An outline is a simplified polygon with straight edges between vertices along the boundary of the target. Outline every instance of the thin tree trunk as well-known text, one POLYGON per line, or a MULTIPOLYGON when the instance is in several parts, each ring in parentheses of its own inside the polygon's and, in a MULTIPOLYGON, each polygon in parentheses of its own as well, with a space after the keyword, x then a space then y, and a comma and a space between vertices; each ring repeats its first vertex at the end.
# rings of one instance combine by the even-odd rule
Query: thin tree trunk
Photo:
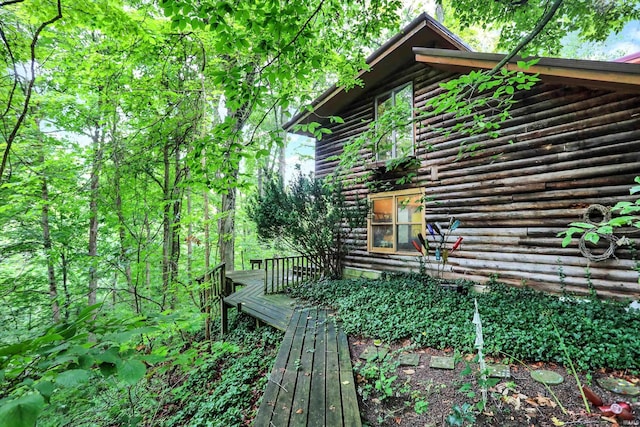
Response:
POLYGON ((120 263, 123 267, 127 288, 133 297, 133 307, 136 313, 140 313, 139 299, 132 280, 131 265, 127 253, 129 248, 126 241, 126 232, 125 219, 122 206, 121 179, 121 168, 122 148, 118 143, 114 148, 112 158, 114 165, 114 183, 115 201, 114 199, 115 208, 118 219, 118 231, 120 247, 120 263))
POLYGON ((68 285, 68 263, 64 247, 61 253, 61 262, 62 278, 62 282, 63 290, 65 298, 64 305, 64 316, 65 320, 69 320, 70 312, 71 297, 68 285))
MULTIPOLYGON (((179 270, 179 261, 181 250, 180 245, 181 215, 183 195, 179 184, 184 171, 182 168, 180 155, 179 142, 176 142, 175 149, 175 162, 174 166, 175 172, 175 176, 172 194, 172 201, 173 209, 171 229, 172 235, 171 240, 172 244, 171 253, 171 274, 170 281, 172 288, 177 282, 179 270)), ((177 302, 177 289, 173 288, 171 292, 171 308, 175 310, 177 302)))
MULTIPOLYGON (((49 196, 47 180, 45 175, 43 173, 41 185, 42 208, 41 217, 43 237, 43 247, 45 254, 47 267, 49 290, 49 296, 51 301, 52 315, 53 321, 57 323, 60 319, 60 309, 58 301, 58 295, 56 278, 54 264, 52 257, 52 246, 49 219, 49 196)), ((44 164, 44 155, 41 155, 40 160, 40 164, 44 164)))
MULTIPOLYGON (((145 256, 145 288, 148 293, 151 289, 151 264, 149 260, 149 256, 145 256)), ((145 245, 149 245, 151 238, 151 229, 148 216, 148 212, 145 212, 144 221, 145 234, 146 236, 145 245)))
MULTIPOLYGON (((235 222, 236 196, 236 188, 229 188, 226 194, 223 194, 221 204, 222 212, 218 226, 218 246, 219 246, 221 262, 226 263, 226 271, 233 271, 234 267, 235 239, 234 240, 235 222)), ((239 173, 237 169, 230 173, 229 179, 234 183, 237 178, 239 173)))
POLYGON ((173 235, 171 232, 171 192, 169 148, 169 141, 166 141, 163 148, 163 165, 164 169, 163 190, 163 242, 162 265, 162 289, 163 293, 162 304, 162 308, 165 309, 166 300, 169 289, 171 277, 171 251, 173 247, 171 240, 173 235))
MULTIPOLYGON (((193 252, 193 231, 193 222, 191 221, 192 215, 192 191, 191 186, 187 186, 186 190, 187 215, 190 220, 189 221, 187 227, 187 237, 186 241, 187 253, 187 261, 186 268, 187 282, 192 284, 193 274, 192 270, 193 252)), ((191 175, 188 171, 187 176, 188 181, 190 181, 191 175)))
POLYGON ((94 152, 90 177, 89 228, 89 232, 88 253, 90 265, 89 270, 89 282, 88 305, 94 305, 97 301, 97 294, 98 274, 97 267, 98 263, 97 252, 98 228, 99 221, 98 214, 99 179, 101 168, 103 149, 99 129, 93 136, 93 148, 94 152))

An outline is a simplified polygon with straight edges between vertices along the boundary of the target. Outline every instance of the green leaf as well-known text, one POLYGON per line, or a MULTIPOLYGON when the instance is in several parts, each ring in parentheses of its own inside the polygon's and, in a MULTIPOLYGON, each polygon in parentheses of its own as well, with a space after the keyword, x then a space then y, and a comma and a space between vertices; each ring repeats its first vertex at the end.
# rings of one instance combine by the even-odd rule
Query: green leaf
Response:
POLYGON ((117 368, 118 376, 124 381, 131 385, 135 385, 146 373, 146 367, 141 361, 134 359, 124 360, 121 363, 117 364, 117 368))
MULTIPOLYGON (((615 227, 619 227, 632 224, 632 223, 639 218, 632 216, 620 216, 622 217, 617 217, 610 220, 609 222, 610 226, 615 227)), ((611 233, 612 231, 608 232, 611 233)))
POLYGON ((48 401, 51 396, 52 395, 55 388, 54 384, 50 381, 42 381, 38 383, 37 383, 34 388, 43 396, 44 396, 47 401, 48 401))
POLYGON ((587 232, 584 237, 585 237, 585 240, 594 244, 596 244, 599 242, 600 238, 600 237, 597 233, 593 232, 587 232))
POLYGON ((97 355, 96 356, 96 360, 104 362, 113 363, 113 364, 118 363, 119 360, 120 362, 120 349, 117 347, 109 347, 108 349, 104 351, 104 353, 97 355))
POLYGON ((117 370, 116 368, 116 364, 107 362, 104 362, 99 365, 100 373, 106 378, 116 374, 117 370))
POLYGON ((590 229, 595 228, 595 225, 589 223, 579 222, 573 222, 569 224, 571 225, 569 226, 576 227, 577 227, 589 230, 590 229))
POLYGON ((58 375, 56 379, 56 383, 63 387, 75 387, 83 383, 87 382, 90 376, 90 372, 86 370, 82 369, 73 369, 62 372, 58 375))
POLYGON ((6 346, 0 347, 0 357, 9 356, 22 353, 29 345, 31 341, 25 341, 23 342, 14 344, 6 346))
POLYGON ((45 404, 44 399, 39 393, 33 393, 23 396, 15 400, 10 401, 0 406, 0 427, 32 427, 36 425, 37 418, 43 409, 45 404))

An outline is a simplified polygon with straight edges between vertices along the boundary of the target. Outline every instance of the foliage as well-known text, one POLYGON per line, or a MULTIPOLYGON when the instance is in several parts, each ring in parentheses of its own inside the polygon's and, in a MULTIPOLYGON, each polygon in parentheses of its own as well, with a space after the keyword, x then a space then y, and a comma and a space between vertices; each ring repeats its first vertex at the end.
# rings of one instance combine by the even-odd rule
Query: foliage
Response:
POLYGON ((12 420, 17 419, 23 420, 21 425, 34 425, 31 421, 36 419, 49 403, 56 400, 58 392, 68 393, 84 386, 97 378, 116 378, 115 382, 134 387, 147 374, 147 365, 164 361, 163 351, 152 351, 143 343, 151 340, 150 335, 157 333, 162 322, 172 322, 176 318, 148 319, 140 317, 128 319, 113 318, 99 313, 100 304, 83 309, 73 321, 48 328, 42 335, 0 347, 0 371, 3 385, 0 397, 0 413, 12 420))
POLYGON ((474 414, 472 405, 468 403, 464 403, 461 405, 455 405, 452 409, 451 413, 447 416, 446 421, 447 425, 451 426, 462 427, 474 424, 476 419, 474 414))
POLYGON ((475 332, 469 319, 473 318, 474 298, 478 300, 484 325, 484 350, 487 355, 508 354, 525 361, 545 361, 568 364, 567 357, 560 345, 549 320, 564 327, 560 331, 569 356, 579 369, 606 367, 614 369, 640 370, 640 339, 635 332, 640 325, 640 310, 627 310, 627 303, 594 299, 585 300, 568 296, 561 298, 526 288, 517 288, 495 283, 490 286, 490 292, 476 295, 460 293, 441 288, 435 280, 417 275, 391 275, 378 280, 349 280, 325 281, 296 288, 293 294, 336 308, 347 333, 391 341, 411 339, 413 344, 441 349, 452 348, 469 353, 473 352, 475 332))
POLYGON ((267 373, 271 368, 282 334, 269 328, 254 330, 253 323, 247 319, 238 319, 235 315, 230 318, 234 324, 231 332, 222 340, 210 342, 198 341, 202 332, 190 333, 183 331, 183 340, 172 334, 165 335, 153 345, 167 353, 165 360, 159 363, 149 364, 148 372, 143 380, 132 386, 113 377, 94 376, 90 381, 73 388, 62 389, 53 396, 38 425, 49 426, 92 424, 91 425, 124 425, 128 426, 149 425, 159 426, 188 425, 243 426, 252 418, 259 403, 257 390, 264 388, 267 373))
MULTIPOLYGON (((610 1, 591 0, 587 1, 563 1, 553 21, 547 24, 543 32, 525 49, 525 54, 557 54, 562 46, 563 36, 576 31, 583 40, 596 41, 603 40, 612 32, 620 32, 626 22, 640 19, 640 11, 637 7, 637 2, 633 0, 610 1)), ((519 43, 523 35, 530 31, 549 7, 548 0, 533 0, 523 1, 501 0, 486 2, 482 0, 462 0, 448 2, 448 6, 462 27, 477 25, 500 30, 500 38, 498 49, 511 49, 519 43)))
POLYGON ((398 362, 393 362, 391 356, 385 353, 384 356, 377 355, 364 363, 358 362, 354 367, 354 372, 360 376, 361 380, 358 388, 358 392, 365 401, 372 397, 377 397, 381 402, 399 394, 397 382, 398 376, 394 374, 398 366, 398 362))
POLYGON ((229 336, 225 338, 225 342, 218 345, 210 355, 205 354, 203 363, 193 370, 187 365, 183 366, 185 373, 189 373, 187 380, 170 392, 174 396, 170 399, 181 408, 165 421, 162 425, 182 425, 186 422, 195 425, 209 425, 222 427, 246 425, 246 421, 254 416, 257 404, 255 391, 264 389, 282 334, 267 328, 255 331, 249 330, 251 322, 245 321, 237 325, 229 336))
MULTIPOLYGON (((564 237, 562 241, 562 246, 566 247, 571 244, 574 234, 583 234, 586 241, 596 245, 602 236, 613 234, 618 229, 625 227, 629 227, 640 228, 640 198, 633 202, 629 201, 621 201, 616 203, 611 209, 612 213, 617 213, 619 216, 603 221, 598 224, 592 224, 584 222, 576 222, 570 223, 568 229, 558 234, 558 237, 564 237)), ((640 185, 636 185, 630 188, 630 195, 640 193, 640 185)), ((635 178, 635 183, 640 184, 640 176, 635 178)), ((619 238, 618 244, 625 244, 619 238)))
MULTIPOLYGON (((473 136, 479 133, 485 133, 492 138, 497 138, 499 134, 500 124, 511 117, 510 112, 511 108, 516 102, 516 93, 529 90, 540 80, 536 74, 527 73, 526 70, 537 63, 539 59, 533 59, 529 61, 517 61, 518 70, 509 71, 504 67, 497 72, 484 70, 474 71, 449 80, 441 84, 443 91, 427 101, 424 111, 419 114, 419 120, 444 114, 455 117, 458 122, 446 132, 457 132, 463 135, 473 136)), ((473 152, 482 147, 476 144, 467 145, 463 140, 460 147, 459 155, 468 152, 473 152)))
POLYGON ((264 193, 256 195, 248 211, 251 219, 256 223, 259 236, 264 239, 272 239, 283 243, 289 250, 309 256, 319 263, 325 274, 335 277, 340 275, 341 261, 349 249, 347 238, 353 228, 363 225, 366 219, 367 207, 363 201, 358 201, 354 204, 347 204, 340 184, 318 179, 298 173, 293 182, 286 188, 279 177, 273 177, 265 183, 264 193))

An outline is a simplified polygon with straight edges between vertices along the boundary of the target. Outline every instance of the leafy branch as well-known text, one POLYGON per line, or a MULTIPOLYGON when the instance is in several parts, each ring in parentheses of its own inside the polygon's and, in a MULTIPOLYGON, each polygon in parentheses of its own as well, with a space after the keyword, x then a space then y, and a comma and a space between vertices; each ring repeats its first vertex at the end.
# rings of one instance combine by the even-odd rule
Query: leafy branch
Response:
MULTIPOLYGON (((25 96, 21 111, 9 135, 6 139, 6 144, 0 165, 0 183, 2 183, 4 172, 5 171, 12 145, 26 117, 28 110, 36 77, 35 73, 36 61, 36 46, 42 32, 47 26, 51 25, 62 18, 62 13, 61 0, 56 1, 57 14, 50 19, 41 23, 36 30, 32 38, 30 45, 30 71, 25 92, 25 96)), ((10 46, 3 31, 1 36, 5 46, 10 46)), ((14 64, 14 82, 19 79, 18 75, 15 71, 15 61, 12 57, 14 64)), ((9 102, 12 102, 13 96, 16 86, 14 85, 9 102)), ((13 2, 7 2, 0 5, 2 6, 13 3, 18 3, 18 1, 13 2)))

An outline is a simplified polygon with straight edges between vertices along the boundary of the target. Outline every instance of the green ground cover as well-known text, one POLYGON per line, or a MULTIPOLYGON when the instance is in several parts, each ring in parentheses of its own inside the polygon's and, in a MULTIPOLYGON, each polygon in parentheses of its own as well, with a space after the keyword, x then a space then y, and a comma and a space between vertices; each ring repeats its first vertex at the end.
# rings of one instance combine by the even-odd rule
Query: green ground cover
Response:
MULTIPOLYGON (((462 352, 472 353, 476 330, 472 322, 475 298, 478 302, 483 324, 485 353, 499 357, 509 357, 532 362, 536 361, 566 363, 567 354, 580 369, 597 368, 640 370, 640 310, 627 310, 629 302, 579 298, 567 295, 560 297, 525 288, 515 288, 492 281, 488 293, 458 292, 441 288, 431 279, 415 274, 402 275, 385 275, 380 279, 336 280, 304 285, 293 290, 293 295, 336 309, 347 333, 392 342, 409 339, 417 346, 441 349, 454 348, 462 352)), ((465 291, 472 285, 466 283, 462 285, 465 291)))

